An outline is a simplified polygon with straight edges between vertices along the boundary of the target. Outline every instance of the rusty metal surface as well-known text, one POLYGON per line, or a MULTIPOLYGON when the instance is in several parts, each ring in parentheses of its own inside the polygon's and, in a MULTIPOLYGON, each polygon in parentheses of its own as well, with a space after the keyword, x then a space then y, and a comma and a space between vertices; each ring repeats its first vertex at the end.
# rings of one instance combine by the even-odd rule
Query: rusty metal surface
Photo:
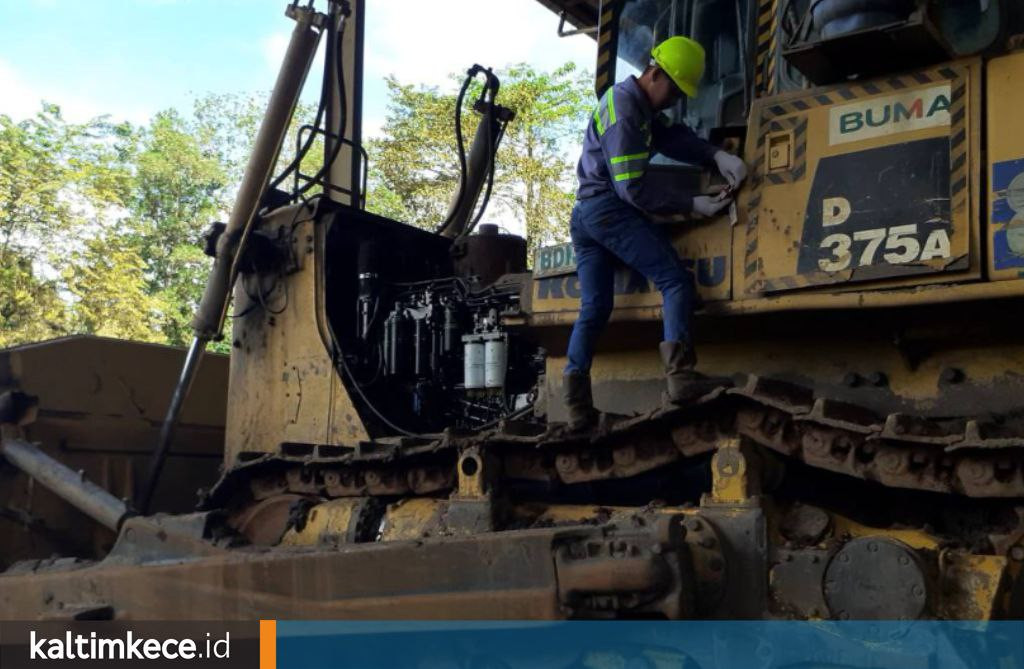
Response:
POLYGON ((834 617, 843 620, 881 619, 906 620, 917 619, 924 612, 928 597, 927 579, 918 555, 908 546, 896 540, 875 538, 860 538, 849 542, 833 556, 824 574, 824 591, 829 610, 834 617))
POLYGON ((0 454, 30 477, 44 486, 51 492, 105 527, 117 531, 122 521, 129 513, 127 505, 124 501, 118 499, 80 473, 75 472, 55 459, 49 457, 36 446, 16 438, 3 438, 0 442, 0 454))
MULTIPOLYGON (((527 271, 527 244, 525 238, 516 235, 499 233, 496 224, 480 224, 475 234, 463 237, 454 243, 451 251, 456 272, 460 275, 469 279, 476 279, 475 286, 482 287, 491 285, 501 277, 510 274, 522 274, 527 271)), ((525 273, 523 283, 529 283, 529 275, 525 273)))
MULTIPOLYGON (((84 475, 119 498, 135 498, 184 354, 173 347, 88 336, 74 336, 0 351, 0 392, 15 391, 38 397, 38 408, 19 426, 17 437, 38 445, 43 452, 84 475)), ((115 536, 12 467, 0 462, 0 568, 17 560, 62 554, 95 558, 107 553, 115 536)), ((196 508, 198 489, 214 484, 223 450, 227 391, 227 357, 208 354, 199 371, 193 394, 184 406, 183 420, 169 456, 165 478, 157 490, 156 510, 186 512, 196 508)))
POLYGON ((343 448, 367 439, 367 432, 333 364, 321 334, 321 325, 327 322, 323 298, 325 225, 315 225, 311 218, 300 217, 296 222, 294 212, 278 210, 260 228, 273 236, 285 231, 292 241, 293 271, 279 277, 280 295, 289 295, 286 304, 282 297, 281 313, 271 314, 263 309, 247 309, 253 303, 240 283, 235 290, 236 309, 245 316, 233 320, 231 367, 232 401, 228 408, 224 463, 230 468, 293 445, 313 450, 314 445, 343 448))
POLYGON ((235 489, 239 477, 252 480, 251 485, 293 493, 338 497, 409 494, 409 481, 416 481, 421 489, 434 492, 459 488, 459 471, 454 460, 470 451, 486 453, 503 477, 569 484, 627 478, 709 453, 722 441, 741 437, 756 446, 820 469, 897 488, 961 494, 972 497, 1007 498, 1024 496, 1024 438, 1004 436, 1014 428, 1002 425, 997 439, 968 420, 959 434, 950 433, 950 422, 894 414, 883 417, 859 406, 814 397, 797 386, 752 377, 741 388, 715 391, 688 408, 659 409, 624 420, 606 422, 592 433, 569 433, 562 425, 506 422, 491 430, 461 434, 450 432, 434 440, 411 440, 387 450, 388 465, 381 464, 381 451, 354 452, 338 457, 267 455, 227 474, 206 502, 214 507, 235 489))
POLYGON ((7 619, 50 615, 67 607, 110 607, 114 616, 138 619, 228 619, 277 618, 448 619, 499 618, 548 619, 569 616, 602 617, 618 613, 680 615, 689 606, 685 532, 678 516, 666 516, 644 525, 515 531, 462 538, 355 545, 332 551, 288 550, 236 552, 183 561, 128 567, 105 564, 86 566, 70 571, 25 571, 0 577, 0 617, 7 619))

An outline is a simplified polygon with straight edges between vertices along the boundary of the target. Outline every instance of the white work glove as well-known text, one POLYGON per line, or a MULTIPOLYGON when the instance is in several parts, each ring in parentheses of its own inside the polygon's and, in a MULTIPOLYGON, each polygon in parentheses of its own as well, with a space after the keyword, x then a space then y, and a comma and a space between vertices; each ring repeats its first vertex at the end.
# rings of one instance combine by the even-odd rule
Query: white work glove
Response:
POLYGON ((743 160, 738 157, 723 150, 719 150, 714 155, 714 160, 721 174, 733 189, 738 188, 745 178, 747 173, 747 168, 743 160))
POLYGON ((731 204, 733 200, 729 197, 713 196, 702 195, 693 197, 693 213, 701 215, 705 217, 710 218, 716 215, 731 204))

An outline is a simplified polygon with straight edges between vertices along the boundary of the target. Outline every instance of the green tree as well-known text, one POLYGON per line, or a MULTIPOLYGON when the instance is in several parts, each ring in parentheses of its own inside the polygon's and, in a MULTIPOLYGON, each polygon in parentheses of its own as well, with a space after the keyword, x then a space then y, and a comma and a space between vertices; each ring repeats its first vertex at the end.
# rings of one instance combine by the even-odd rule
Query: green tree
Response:
POLYGON ((166 306, 159 327, 168 342, 181 345, 190 339, 189 323, 202 292, 209 264, 199 251, 202 233, 212 221, 222 219, 229 206, 230 188, 228 169, 217 154, 204 146, 202 133, 180 113, 171 110, 157 113, 148 127, 135 133, 130 157, 132 176, 124 201, 128 214, 123 223, 124 231, 145 266, 144 275, 149 295, 158 296, 166 306))
POLYGON ((105 204, 124 186, 126 175, 117 164, 117 153, 108 140, 116 130, 103 118, 80 124, 67 123, 58 106, 44 103, 36 117, 17 123, 0 114, 0 345, 6 346, 58 336, 73 331, 62 292, 60 266, 81 241, 90 226, 96 227, 105 204))
MULTIPOLYGON (((523 222, 531 248, 567 237, 569 214, 573 203, 575 155, 568 155, 567 147, 582 134, 586 117, 593 103, 590 76, 570 63, 551 72, 540 72, 522 63, 499 72, 502 83, 497 102, 516 111, 516 117, 509 125, 496 158, 497 167, 491 205, 503 211, 490 210, 489 220, 509 216, 523 222)), ((451 196, 458 186, 459 171, 453 125, 456 95, 435 88, 403 84, 393 77, 387 79, 390 101, 382 137, 369 142, 371 166, 368 206, 373 211, 425 228, 435 228, 443 219, 451 196)), ((463 116, 467 150, 477 121, 467 102, 463 116)), ((476 99, 472 89, 466 99, 476 99)))
MULTIPOLYGON (((144 126, 111 123, 104 117, 81 124, 67 123, 56 105, 44 104, 35 118, 17 123, 0 115, 0 347, 78 332, 184 345, 191 336, 189 324, 204 287, 210 261, 201 252, 201 235, 211 222, 226 219, 266 107, 266 94, 208 96, 199 99, 190 114, 166 109, 144 126)), ((564 236, 572 197, 572 156, 564 155, 568 141, 580 133, 590 97, 588 77, 569 65, 546 74, 520 64, 504 71, 500 102, 518 112, 500 149, 490 218, 522 220, 533 246, 564 236)), ((455 96, 435 89, 405 85, 390 79, 391 104, 383 138, 371 142, 370 206, 377 212, 425 227, 438 225, 459 180, 453 131, 455 96)), ((279 172, 294 156, 298 128, 313 121, 316 109, 303 105, 297 112, 278 164, 279 172)), ((323 141, 319 136, 303 162, 303 173, 314 174, 323 159, 323 141)), ((467 106, 464 123, 467 148, 477 120, 467 106)))
MULTIPOLYGON (((147 128, 139 130, 134 137, 134 154, 130 159, 133 174, 125 201, 130 214, 126 223, 138 252, 144 262, 149 294, 157 297, 163 305, 160 328, 169 343, 184 345, 192 338, 190 323, 203 291, 211 262, 202 252, 202 234, 212 222, 227 218, 266 107, 267 95, 219 94, 198 99, 190 117, 173 110, 166 110, 156 115, 147 128)), ((278 163, 279 171, 293 159, 298 128, 313 121, 315 109, 303 104, 296 112, 278 163)), ((323 143, 316 141, 304 161, 304 173, 310 174, 323 157, 323 143)))
POLYGON ((97 335, 162 343, 165 339, 160 329, 160 317, 167 307, 158 297, 148 292, 145 277, 146 265, 127 237, 108 232, 86 241, 83 249, 74 252, 63 270, 63 277, 67 291, 74 297, 69 311, 73 330, 97 335))

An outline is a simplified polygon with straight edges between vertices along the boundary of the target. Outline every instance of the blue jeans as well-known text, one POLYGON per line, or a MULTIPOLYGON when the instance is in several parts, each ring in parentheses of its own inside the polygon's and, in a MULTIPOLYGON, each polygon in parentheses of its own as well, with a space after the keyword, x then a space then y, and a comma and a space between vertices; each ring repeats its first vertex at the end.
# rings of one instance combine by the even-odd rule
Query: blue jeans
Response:
POLYGON ((581 308, 569 341, 566 373, 589 373, 596 341, 611 315, 614 304, 614 273, 617 259, 640 273, 657 287, 663 298, 664 341, 690 342, 690 321, 694 297, 693 280, 662 228, 648 221, 641 212, 625 203, 612 193, 577 200, 572 212, 570 229, 581 293, 581 308))

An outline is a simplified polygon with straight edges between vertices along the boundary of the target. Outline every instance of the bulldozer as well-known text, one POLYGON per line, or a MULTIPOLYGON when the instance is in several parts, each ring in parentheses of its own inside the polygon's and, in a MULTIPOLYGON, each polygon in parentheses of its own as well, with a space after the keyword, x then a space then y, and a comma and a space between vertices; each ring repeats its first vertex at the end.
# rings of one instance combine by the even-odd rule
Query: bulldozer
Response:
MULTIPOLYGON (((699 94, 668 111, 708 140, 745 158, 751 173, 732 211, 708 220, 663 221, 703 300, 695 321, 701 372, 729 380, 687 406, 661 406, 660 295, 626 266, 617 273, 615 309, 592 369, 595 404, 618 417, 581 432, 566 429, 561 384, 568 334, 580 307, 572 244, 540 248, 530 261, 525 240, 484 221, 502 135, 516 113, 500 103, 500 79, 482 65, 468 69, 454 119, 460 178, 445 219, 426 231, 366 210, 368 161, 361 126, 365 0, 288 5, 294 30, 230 218, 207 232, 212 271, 193 325, 194 335, 151 457, 148 479, 127 502, 41 452, 30 440, 33 398, 8 393, 2 407, 4 458, 117 536, 108 553, 93 559, 21 560, 0 575, 0 618, 155 619, 358 618, 990 620, 1024 615, 1024 349, 1017 332, 1024 295, 1024 11, 1016 0, 544 0, 560 38, 594 40, 596 96, 648 64, 652 46, 671 35, 688 35, 703 45, 709 58, 699 94), (208 343, 222 335, 232 344, 222 467, 191 513, 152 513, 165 459, 189 437, 176 427, 208 343), (322 94, 315 122, 300 131, 294 159, 276 170, 298 98, 321 42, 325 43, 322 94), (321 169, 306 175, 302 159, 322 144, 321 169), (470 113, 477 126, 467 149, 462 116, 470 113)), ((716 184, 697 167, 657 157, 648 168, 664 187, 706 191, 716 184)))

